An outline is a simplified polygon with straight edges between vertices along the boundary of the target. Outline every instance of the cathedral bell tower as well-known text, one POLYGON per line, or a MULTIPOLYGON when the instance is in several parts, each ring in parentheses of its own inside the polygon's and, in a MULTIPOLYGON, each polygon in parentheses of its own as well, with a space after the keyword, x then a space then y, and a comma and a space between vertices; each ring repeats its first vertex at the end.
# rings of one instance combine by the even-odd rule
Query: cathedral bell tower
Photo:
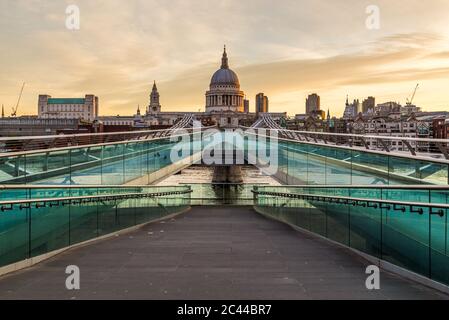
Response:
POLYGON ((147 114, 151 114, 160 113, 161 111, 161 106, 159 100, 160 96, 157 89, 156 82, 154 82, 151 94, 150 95, 150 103, 148 107, 147 108, 147 114))

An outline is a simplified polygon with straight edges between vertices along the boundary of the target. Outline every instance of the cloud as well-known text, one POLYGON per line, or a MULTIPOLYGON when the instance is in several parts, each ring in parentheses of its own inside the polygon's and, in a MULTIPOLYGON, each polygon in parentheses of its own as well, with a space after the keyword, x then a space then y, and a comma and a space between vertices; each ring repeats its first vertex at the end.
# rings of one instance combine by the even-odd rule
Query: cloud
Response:
POLYGON ((443 51, 434 53, 428 55, 428 58, 443 59, 449 59, 449 51, 443 51))
POLYGON ((435 33, 415 32, 413 33, 399 33, 385 36, 378 40, 373 43, 377 46, 387 46, 391 45, 413 47, 426 47, 445 40, 443 36, 435 33))
MULTIPOLYGON (((56 96, 78 96, 93 92, 100 97, 100 109, 103 114, 129 114, 135 111, 137 104, 146 105, 153 80, 157 80, 164 110, 197 110, 204 107, 204 95, 213 72, 218 68, 223 43, 228 44, 231 66, 239 75, 243 89, 251 100, 257 92, 262 91, 269 95, 272 108, 285 108, 293 114, 303 102, 304 95, 311 91, 320 91, 324 100, 327 94, 344 95, 356 86, 364 87, 368 95, 374 86, 386 85, 385 91, 418 77, 443 82, 446 75, 447 36, 441 27, 447 23, 449 4, 445 1, 437 0, 430 6, 417 0, 411 0, 408 7, 385 0, 377 1, 381 9, 382 29, 373 33, 364 27, 367 1, 286 0, 276 6, 269 0, 252 0, 190 1, 112 0, 106 1, 76 0, 81 10, 81 31, 70 32, 64 28, 65 7, 73 1, 27 0, 6 0, 0 2, 0 41, 3 45, 0 51, 0 103, 14 105, 22 80, 27 82, 20 112, 35 113, 38 93, 46 93, 56 96)), ((337 100, 328 103, 337 105, 337 100)))
MULTIPOLYGON (((281 61, 243 66, 235 68, 240 78, 243 91, 254 94, 260 91, 264 91, 274 95, 290 92, 305 90, 328 90, 351 85, 363 85, 414 80, 418 77, 422 78, 441 77, 446 74, 447 68, 420 69, 408 67, 428 53, 422 48, 399 47, 394 50, 376 50, 369 53, 363 52, 351 54, 344 54, 326 58, 316 59, 304 59, 281 61)), ((190 100, 197 96, 196 102, 201 105, 203 101, 197 98, 205 90, 205 86, 216 67, 207 65, 203 65, 182 74, 163 84, 167 89, 168 100, 170 105, 181 105, 184 99, 190 100)), ((399 41, 406 44, 405 39, 413 39, 414 35, 407 36, 401 35, 397 37, 392 37, 387 41, 399 41)), ((381 39, 377 46, 381 46, 386 39, 381 39)))

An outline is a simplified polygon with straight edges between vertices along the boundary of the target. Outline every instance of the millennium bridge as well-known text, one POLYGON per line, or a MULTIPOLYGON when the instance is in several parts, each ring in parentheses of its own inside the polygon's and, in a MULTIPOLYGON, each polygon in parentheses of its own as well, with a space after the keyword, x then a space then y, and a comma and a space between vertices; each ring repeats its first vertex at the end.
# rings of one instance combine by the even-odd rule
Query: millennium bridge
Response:
POLYGON ((0 299, 72 298, 212 299, 447 299, 449 295, 449 240, 448 236, 449 162, 446 150, 449 140, 431 140, 394 137, 343 135, 294 131, 281 128, 269 118, 261 118, 250 128, 230 129, 233 142, 226 140, 225 129, 192 127, 192 117, 187 115, 175 126, 166 130, 28 137, 0 138, 0 299), (182 184, 161 187, 158 182, 195 164, 209 165, 219 168, 251 164, 275 178, 281 185, 234 183, 223 179, 206 184, 182 184), (67 265, 80 269, 81 290, 66 290, 67 265), (380 267, 380 289, 367 290, 367 266, 380 267), (205 153, 216 160, 225 160, 212 163, 203 157, 205 153), (224 146, 224 153, 217 154, 216 145, 224 146), (392 146, 405 146, 398 152, 392 146))

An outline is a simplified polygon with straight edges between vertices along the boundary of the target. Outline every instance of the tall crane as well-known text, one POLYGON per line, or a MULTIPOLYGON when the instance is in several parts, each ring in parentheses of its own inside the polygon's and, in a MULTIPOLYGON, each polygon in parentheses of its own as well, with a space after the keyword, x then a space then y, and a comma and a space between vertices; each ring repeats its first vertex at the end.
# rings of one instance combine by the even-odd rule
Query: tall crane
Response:
POLYGON ((410 105, 412 105, 413 101, 417 91, 418 87, 419 87, 419 83, 418 83, 415 88, 414 91, 410 100, 407 97, 407 102, 405 103, 409 106, 410 105))
POLYGON ((12 109, 12 113, 11 115, 12 117, 16 117, 19 105, 23 92, 25 86, 25 82, 24 81, 18 98, 18 99, 17 103, 15 107, 15 108, 12 109))

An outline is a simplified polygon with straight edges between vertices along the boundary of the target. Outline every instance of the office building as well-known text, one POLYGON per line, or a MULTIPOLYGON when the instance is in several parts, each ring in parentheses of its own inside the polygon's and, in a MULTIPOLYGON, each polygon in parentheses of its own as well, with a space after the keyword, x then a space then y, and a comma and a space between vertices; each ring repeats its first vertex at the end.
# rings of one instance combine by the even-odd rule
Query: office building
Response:
POLYGON ((244 99, 244 113, 249 113, 249 101, 248 99, 244 99))
POLYGON ((320 109, 320 96, 315 93, 312 94, 307 97, 306 102, 306 114, 318 113, 318 112, 320 109))
POLYGON ((353 119, 357 116, 360 111, 360 103, 358 99, 354 99, 353 103, 351 104, 350 105, 349 101, 347 96, 344 113, 343 115, 343 119, 353 119))
POLYGON ((256 101, 255 103, 256 113, 267 113, 269 109, 269 102, 268 97, 263 94, 265 93, 260 93, 256 95, 256 101))
POLYGON ((94 95, 87 95, 83 98, 53 98, 48 95, 39 95, 38 106, 38 118, 43 119, 77 119, 92 122, 98 117, 99 107, 98 97, 94 95))
POLYGON ((374 97, 371 96, 366 99, 363 100, 362 105, 362 112, 363 114, 374 113, 375 105, 375 97, 374 97))

